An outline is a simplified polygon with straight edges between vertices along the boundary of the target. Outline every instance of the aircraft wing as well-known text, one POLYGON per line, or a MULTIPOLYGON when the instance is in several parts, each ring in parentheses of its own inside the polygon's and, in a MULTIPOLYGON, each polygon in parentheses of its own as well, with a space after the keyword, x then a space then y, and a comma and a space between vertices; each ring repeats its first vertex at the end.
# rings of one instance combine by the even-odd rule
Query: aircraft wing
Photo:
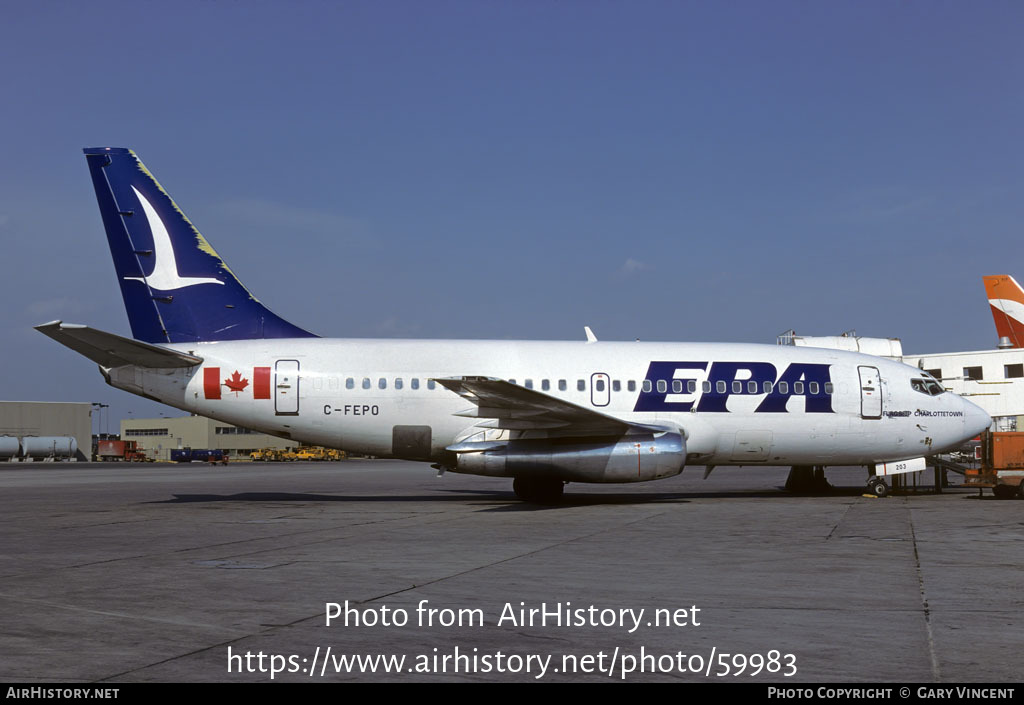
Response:
POLYGON ((515 430, 555 430, 586 435, 624 435, 632 431, 658 432, 665 431, 664 427, 629 422, 564 400, 499 379, 487 377, 468 376, 449 378, 435 378, 436 382, 474 404, 474 408, 454 414, 463 417, 490 419, 477 425, 482 428, 497 428, 515 430))
POLYGON ((78 324, 66 324, 59 320, 34 327, 40 332, 75 351, 103 367, 109 368, 130 365, 151 368, 175 368, 192 367, 202 363, 203 358, 131 339, 78 324))

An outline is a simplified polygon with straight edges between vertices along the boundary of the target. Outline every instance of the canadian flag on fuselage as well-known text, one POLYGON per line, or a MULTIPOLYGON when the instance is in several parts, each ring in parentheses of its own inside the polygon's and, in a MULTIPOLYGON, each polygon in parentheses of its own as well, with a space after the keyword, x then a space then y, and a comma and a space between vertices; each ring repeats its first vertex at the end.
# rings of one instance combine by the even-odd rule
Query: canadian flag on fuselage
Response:
MULTIPOLYGON (((243 372, 236 370, 222 375, 221 367, 204 367, 204 399, 222 399, 222 387, 227 387, 229 392, 234 392, 235 396, 246 393, 249 383, 243 372)), ((254 399, 270 399, 270 366, 264 367, 254 367, 252 371, 252 393, 254 399)))
POLYGON ((989 275, 983 277, 987 295, 997 331, 999 338, 1007 337, 1014 348, 1024 348, 1024 291, 1011 275, 989 275))

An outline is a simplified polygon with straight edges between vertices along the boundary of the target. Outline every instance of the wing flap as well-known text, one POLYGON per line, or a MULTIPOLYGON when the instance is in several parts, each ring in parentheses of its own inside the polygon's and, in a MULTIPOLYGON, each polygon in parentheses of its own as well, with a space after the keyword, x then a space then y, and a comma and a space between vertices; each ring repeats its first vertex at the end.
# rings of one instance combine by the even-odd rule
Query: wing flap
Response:
POLYGON ((103 367, 109 368, 130 365, 151 368, 183 368, 196 366, 203 362, 203 358, 131 339, 78 324, 66 324, 59 320, 34 327, 40 332, 75 351, 103 367))

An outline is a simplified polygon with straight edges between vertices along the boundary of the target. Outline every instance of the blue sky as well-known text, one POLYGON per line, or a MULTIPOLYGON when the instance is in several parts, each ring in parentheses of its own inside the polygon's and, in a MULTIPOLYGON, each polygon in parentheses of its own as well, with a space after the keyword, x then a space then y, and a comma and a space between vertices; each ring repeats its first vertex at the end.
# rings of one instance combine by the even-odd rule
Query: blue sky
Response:
POLYGON ((908 353, 989 348, 996 340, 980 276, 1001 273, 1024 277, 1020 225, 1024 220, 1024 44, 1024 5, 1014 2, 517 2, 6 2, 0 27, 5 155, 0 175, 2 398, 112 403, 112 419, 172 412, 104 385, 93 365, 30 328, 54 318, 129 333, 81 147, 132 147, 251 290, 277 313, 324 336, 581 339, 586 323, 603 339, 771 342, 788 327, 812 336, 856 328, 861 335, 901 337, 908 353))

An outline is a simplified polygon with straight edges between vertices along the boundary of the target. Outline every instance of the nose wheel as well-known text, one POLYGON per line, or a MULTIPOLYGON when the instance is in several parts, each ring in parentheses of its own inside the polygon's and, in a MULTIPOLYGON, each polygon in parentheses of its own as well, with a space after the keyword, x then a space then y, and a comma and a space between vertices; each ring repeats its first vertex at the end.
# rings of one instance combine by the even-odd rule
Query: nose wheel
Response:
POLYGON ((876 476, 872 476, 867 483, 867 492, 878 497, 884 497, 888 495, 890 491, 889 486, 883 478, 876 476))

